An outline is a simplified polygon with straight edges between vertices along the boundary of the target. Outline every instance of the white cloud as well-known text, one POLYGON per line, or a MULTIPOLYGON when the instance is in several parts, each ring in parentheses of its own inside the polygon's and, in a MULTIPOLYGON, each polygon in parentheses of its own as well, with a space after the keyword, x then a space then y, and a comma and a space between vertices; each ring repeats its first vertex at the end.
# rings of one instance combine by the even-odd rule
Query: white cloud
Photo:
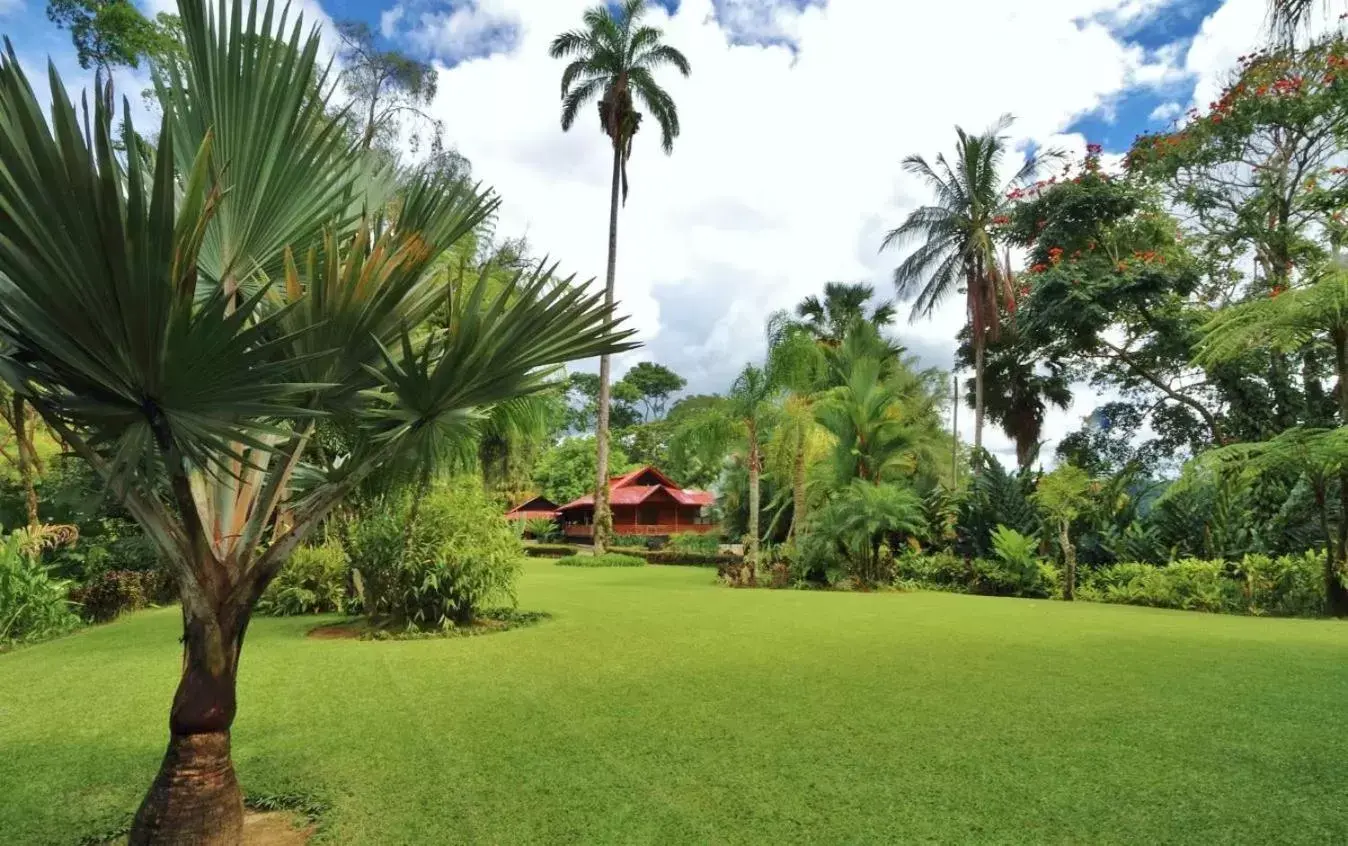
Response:
POLYGON ((1158 105, 1149 113, 1149 120, 1154 121, 1170 121, 1182 114, 1185 108, 1178 102, 1170 101, 1158 105))
POLYGON ((381 15, 381 30, 386 37, 400 36, 418 53, 452 62, 500 51, 508 51, 514 43, 520 23, 520 12, 513 4, 502 0, 466 0, 449 4, 447 11, 442 4, 428 4, 419 0, 410 0, 395 6, 381 15))
POLYGON ((398 5, 382 12, 380 18, 380 32, 386 38, 392 38, 396 32, 398 24, 404 17, 405 11, 402 5, 398 5))
MULTIPOLYGON (((692 62, 692 78, 662 77, 680 109, 683 133, 671 158, 661 154, 653 126, 641 132, 630 167, 633 192, 620 220, 617 294, 650 346, 628 360, 655 355, 679 368, 697 390, 723 389, 740 366, 763 353, 763 320, 774 309, 789 307, 830 280, 865 280, 889 297, 889 273, 901 254, 876 255, 881 236, 927 195, 898 166, 907 153, 935 154, 950 148, 955 124, 980 130, 1006 111, 1016 114, 1015 136, 1042 143, 1125 88, 1173 78, 1172 59, 1123 43, 1091 16, 1115 7, 1111 0, 970 0, 920 4, 833 0, 825 7, 755 1, 729 4, 736 21, 791 41, 793 46, 737 43, 723 28, 728 4, 716 9, 710 0, 684 0, 671 20, 657 9, 651 19, 692 62), (932 33, 962 32, 958 47, 932 33)), ((498 232, 527 232, 534 248, 560 258, 582 276, 603 277, 610 151, 589 113, 567 134, 558 127, 560 64, 547 58, 547 42, 560 30, 576 27, 589 0, 493 0, 480 10, 515 15, 520 24, 513 48, 442 69, 435 111, 446 122, 450 139, 506 198, 498 232)), ((963 322, 963 299, 955 294, 930 321, 899 325, 899 340, 934 364, 949 367, 956 333, 963 322)), ((431 25, 411 35, 412 45, 440 36, 440 28, 431 25)), ((1051 423, 1055 436, 1077 424, 1064 416, 1051 423)), ((961 414, 964 435, 971 435, 971 415, 961 414)), ((1002 437, 988 428, 990 447, 1002 437)))
POLYGON ((0 0, 0 18, 7 17, 23 10, 24 6, 23 0, 0 0))
MULTIPOLYGON (((1199 32, 1194 38, 1185 58, 1185 70, 1197 78, 1193 103, 1201 109, 1217 98, 1230 79, 1240 57, 1266 44, 1268 35, 1267 0, 1228 0, 1204 21, 1199 32)), ((1338 16, 1343 7, 1341 3, 1313 4, 1309 36, 1319 35, 1338 27, 1338 16)))

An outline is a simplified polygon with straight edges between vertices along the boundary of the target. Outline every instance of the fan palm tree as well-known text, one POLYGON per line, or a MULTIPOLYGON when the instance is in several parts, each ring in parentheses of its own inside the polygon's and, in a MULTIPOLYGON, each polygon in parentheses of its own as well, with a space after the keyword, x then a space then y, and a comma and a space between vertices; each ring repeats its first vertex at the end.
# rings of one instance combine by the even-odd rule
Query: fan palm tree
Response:
POLYGON ((752 581, 759 563, 760 537, 759 525, 760 507, 760 479, 762 467, 762 447, 767 431, 776 417, 776 400, 780 392, 764 369, 749 364, 737 377, 727 395, 682 421, 670 439, 670 451, 676 462, 686 462, 685 456, 700 456, 704 459, 737 450, 747 470, 749 483, 749 515, 745 558, 749 571, 747 580, 752 581))
POLYGON ((916 248, 894 271, 894 284, 901 299, 915 298, 910 318, 929 317, 946 298, 960 288, 966 296, 966 307, 975 355, 975 450, 981 449, 984 420, 984 353, 987 340, 999 336, 999 298, 1010 311, 1015 306, 1009 262, 999 257, 994 231, 995 222, 1008 211, 1008 190, 1030 179, 1038 166, 1034 159, 1027 160, 1007 185, 1000 180, 1001 167, 1008 150, 1008 137, 1004 134, 1013 120, 1008 114, 981 135, 971 135, 958 126, 954 163, 939 154, 933 165, 917 154, 903 160, 904 169, 925 181, 936 197, 934 204, 918 208, 884 238, 880 250, 920 242, 916 248))
POLYGON ((823 298, 812 294, 800 302, 795 309, 796 319, 790 323, 807 331, 817 342, 830 346, 836 346, 856 322, 865 321, 881 329, 892 323, 896 315, 892 301, 884 301, 868 309, 868 305, 874 294, 874 287, 861 283, 828 282, 825 286, 823 298))
MULTIPOLYGON (((1015 444, 1018 466, 1023 471, 1034 461, 1041 439, 1045 417, 1049 406, 1067 409, 1073 399, 1065 364, 1027 346, 1013 327, 997 340, 989 343, 984 362, 985 379, 992 387, 985 395, 986 413, 1015 444)), ((969 336, 966 330, 956 357, 963 366, 968 366, 973 356, 969 336)), ((970 384, 966 397, 971 407, 976 385, 970 384)))
POLYGON ((373 171, 326 112, 317 33, 267 6, 220 6, 226 22, 193 0, 180 3, 185 57, 156 88, 162 115, 156 148, 145 144, 125 114, 118 139, 111 90, 97 92, 82 124, 59 79, 51 79, 52 109, 45 115, 12 49, 0 61, 0 336, 0 375, 93 470, 142 528, 177 578, 184 620, 182 673, 169 715, 170 740, 159 772, 135 818, 130 842, 238 844, 244 811, 229 751, 239 660, 253 606, 293 549, 372 471, 451 433, 469 433, 495 405, 542 390, 557 364, 630 348, 602 299, 543 270, 521 275, 490 300, 482 283, 446 288, 432 272, 434 262, 475 228, 497 205, 489 190, 373 171), (327 418, 354 432, 349 453, 322 466, 310 465, 316 420, 327 418), (439 307, 451 316, 437 331, 414 331, 439 307))
MULTIPOLYGON (((569 59, 561 78, 561 124, 564 131, 571 129, 582 106, 597 99, 599 123, 612 148, 612 164, 605 301, 611 308, 615 290, 617 238, 620 187, 624 203, 628 192, 627 167, 634 137, 644 117, 637 104, 649 111, 659 126, 663 151, 669 155, 681 129, 676 103, 656 81, 654 72, 671 66, 686 77, 690 72, 689 62, 676 48, 664 43, 662 30, 640 23, 648 8, 645 0, 624 0, 616 10, 603 3, 584 12, 583 28, 558 34, 549 48, 554 59, 569 59)), ((611 528, 607 466, 609 444, 610 360, 606 355, 600 360, 600 383, 598 401, 594 544, 596 553, 603 553, 611 528)))

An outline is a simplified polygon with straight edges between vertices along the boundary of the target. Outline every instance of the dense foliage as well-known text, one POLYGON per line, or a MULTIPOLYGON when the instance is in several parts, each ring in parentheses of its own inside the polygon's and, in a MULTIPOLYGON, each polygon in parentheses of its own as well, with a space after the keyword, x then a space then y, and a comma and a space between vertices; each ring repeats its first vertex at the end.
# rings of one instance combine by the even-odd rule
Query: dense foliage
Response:
POLYGON ((69 584, 52 576, 48 566, 41 562, 31 536, 22 529, 0 537, 0 648, 13 644, 43 639, 64 633, 78 627, 80 620, 67 596, 69 584))
POLYGON ((349 529, 351 562, 358 595, 366 614, 375 623, 394 629, 430 630, 469 625, 488 608, 513 608, 522 549, 517 533, 503 517, 498 504, 484 493, 480 480, 468 476, 425 491, 390 495, 363 511, 349 529))
POLYGON ((613 552, 598 554, 575 554, 557 559, 555 563, 560 566, 581 567, 639 567, 647 564, 644 558, 635 555, 613 552))

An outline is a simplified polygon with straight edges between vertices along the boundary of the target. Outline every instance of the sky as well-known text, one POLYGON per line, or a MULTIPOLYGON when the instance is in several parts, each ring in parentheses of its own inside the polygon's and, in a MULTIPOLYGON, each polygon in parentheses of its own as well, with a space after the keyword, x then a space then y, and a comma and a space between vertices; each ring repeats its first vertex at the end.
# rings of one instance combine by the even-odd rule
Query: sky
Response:
MULTIPOLYGON (((619 224, 617 293, 646 347, 617 361, 617 373, 640 360, 658 360, 688 378, 691 392, 723 391, 746 362, 762 359, 766 316, 821 290, 826 281, 867 282, 884 298, 892 297, 891 273, 904 253, 877 251, 884 234, 928 197, 900 166, 914 152, 930 158, 953 147, 955 125, 978 131, 1010 112, 1016 155, 1050 146, 1081 153, 1089 142, 1121 155, 1138 133, 1166 128, 1191 105, 1208 103, 1240 56, 1264 39, 1265 0, 944 0, 938 4, 885 0, 657 0, 650 18, 691 61, 688 80, 668 72, 660 79, 678 104, 683 130, 670 157, 661 152, 656 131, 639 132, 629 167, 631 192, 619 224)), ((387 46, 436 63, 440 80, 432 111, 445 124, 447 139, 504 198, 497 235, 526 236, 533 251, 559 261, 567 273, 602 280, 606 257, 610 154, 596 119, 581 118, 568 134, 559 126, 560 63, 547 57, 547 44, 556 33, 577 26, 588 0, 303 0, 296 5, 320 25, 351 18, 367 21, 387 46)), ((48 57, 72 90, 91 84, 92 75, 78 67, 67 35, 46 22, 44 0, 0 0, 0 25, 42 95, 48 57)), ((895 324, 894 335, 927 366, 951 368, 957 332, 964 322, 962 298, 955 296, 930 319, 895 324)), ((1080 385, 1071 409, 1049 412, 1044 455, 1101 400, 1080 385)), ((984 439, 994 452, 1014 456, 1011 441, 990 425, 984 439)), ((117 76, 118 89, 135 98, 146 82, 131 72, 117 76)), ((137 0, 149 12, 173 10, 173 0, 137 0)), ((972 414, 960 412, 961 437, 972 440, 972 414)))

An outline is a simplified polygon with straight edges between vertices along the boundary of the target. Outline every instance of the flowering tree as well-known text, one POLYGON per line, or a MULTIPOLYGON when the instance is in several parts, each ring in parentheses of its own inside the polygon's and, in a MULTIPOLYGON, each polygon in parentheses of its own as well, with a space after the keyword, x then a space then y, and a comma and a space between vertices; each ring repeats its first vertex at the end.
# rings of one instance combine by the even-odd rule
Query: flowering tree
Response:
POLYGON ((1100 147, 1092 145, 1080 167, 1012 194, 1019 201, 1005 227, 1008 239, 1027 248, 1030 266, 1016 285, 1018 327, 1030 344, 1044 350, 1048 357, 1069 360, 1089 369, 1093 381, 1159 407, 1178 406, 1180 426, 1196 417, 1207 430, 1207 438, 1190 439, 1195 448, 1224 439, 1219 398, 1205 371, 1190 364, 1196 328, 1205 320, 1202 268, 1183 244, 1176 220, 1166 213, 1154 191, 1105 171, 1100 164, 1100 147))
MULTIPOLYGON (((1348 45, 1340 35, 1317 41, 1304 50, 1288 48, 1242 56, 1234 80, 1206 110, 1192 110, 1183 126, 1170 133, 1139 137, 1127 159, 1130 172, 1161 186, 1184 213, 1184 224, 1194 249, 1218 267, 1233 283, 1230 300, 1284 291, 1325 260, 1331 243, 1344 237, 1343 207, 1348 200, 1348 169, 1343 168, 1340 153, 1348 131, 1348 45)), ((1323 351, 1314 345, 1290 350, 1251 351, 1241 362, 1228 362, 1227 374, 1232 394, 1267 396, 1256 404, 1238 402, 1233 410, 1234 428, 1249 437, 1262 437, 1301 423, 1323 424, 1335 411, 1321 383, 1329 371, 1323 351)))

